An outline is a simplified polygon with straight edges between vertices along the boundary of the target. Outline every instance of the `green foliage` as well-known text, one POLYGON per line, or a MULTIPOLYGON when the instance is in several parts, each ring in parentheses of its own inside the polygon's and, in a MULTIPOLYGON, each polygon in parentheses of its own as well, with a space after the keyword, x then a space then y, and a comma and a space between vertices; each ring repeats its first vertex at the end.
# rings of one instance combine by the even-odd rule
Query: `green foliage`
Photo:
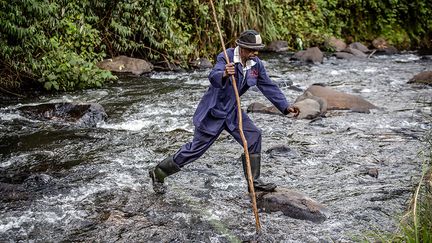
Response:
MULTIPOLYGON (((79 88, 98 87, 114 77, 99 70, 94 64, 106 56, 124 55, 147 59, 153 62, 173 63, 186 67, 190 61, 199 57, 211 58, 222 49, 208 0, 163 0, 157 1, 135 0, 82 0, 30 0, 12 1, 0 0, 0 88, 12 88, 27 84, 39 84, 38 79, 43 87, 53 90, 70 90, 79 88)), ((378 37, 384 37, 389 43, 401 48, 432 48, 432 10, 429 0, 387 0, 381 1, 367 0, 221 0, 214 0, 218 18, 227 48, 234 45, 240 33, 246 29, 255 29, 261 32, 265 43, 275 40, 286 40, 292 50, 322 44, 327 37, 334 36, 350 41, 359 41, 368 42, 378 37)))
POLYGON ((102 47, 99 32, 86 22, 85 18, 76 5, 70 4, 64 5, 47 1, 27 0, 10 2, 0 1, 0 16, 0 48, 1 66, 0 86, 7 88, 13 88, 31 82, 35 86, 34 80, 39 80, 44 88, 48 90, 70 90, 102 86, 104 81, 116 78, 105 71, 100 70, 94 65, 95 61, 103 59, 104 53, 95 51, 95 46, 102 47))
POLYGON ((64 91, 97 87, 102 87, 103 81, 106 80, 112 80, 116 78, 108 71, 98 69, 93 63, 87 61, 81 56, 74 52, 58 49, 57 50, 46 53, 36 65, 35 69, 40 73, 38 81, 41 82, 46 90, 60 90, 64 91))

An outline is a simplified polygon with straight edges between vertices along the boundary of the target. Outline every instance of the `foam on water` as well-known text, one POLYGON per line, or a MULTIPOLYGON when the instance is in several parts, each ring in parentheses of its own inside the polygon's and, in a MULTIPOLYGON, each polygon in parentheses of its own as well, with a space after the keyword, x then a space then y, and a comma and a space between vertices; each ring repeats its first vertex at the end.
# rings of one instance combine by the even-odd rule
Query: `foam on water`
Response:
POLYGON ((106 123, 102 123, 98 124, 98 127, 106 129, 123 130, 135 131, 139 131, 145 129, 146 129, 155 124, 158 124, 154 121, 148 120, 129 120, 131 121, 127 121, 119 123, 114 124, 106 123))

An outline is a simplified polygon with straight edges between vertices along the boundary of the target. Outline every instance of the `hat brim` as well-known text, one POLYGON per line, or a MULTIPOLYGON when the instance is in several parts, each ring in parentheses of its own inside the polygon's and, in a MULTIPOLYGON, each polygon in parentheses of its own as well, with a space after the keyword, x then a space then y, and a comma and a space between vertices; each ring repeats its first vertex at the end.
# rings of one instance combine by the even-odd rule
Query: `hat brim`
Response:
POLYGON ((254 44, 248 43, 241 41, 238 39, 237 41, 236 39, 236 44, 242 48, 253 50, 261 50, 266 46, 263 44, 254 44))

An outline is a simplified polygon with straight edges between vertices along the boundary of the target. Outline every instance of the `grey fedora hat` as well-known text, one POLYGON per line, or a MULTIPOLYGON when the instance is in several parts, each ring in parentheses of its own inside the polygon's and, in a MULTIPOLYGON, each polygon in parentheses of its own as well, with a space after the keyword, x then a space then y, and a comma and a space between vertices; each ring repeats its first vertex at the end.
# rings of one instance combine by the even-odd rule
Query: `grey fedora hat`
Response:
POLYGON ((260 35, 257 31, 253 30, 247 30, 243 32, 242 32, 239 38, 239 39, 236 40, 236 44, 241 47, 244 48, 254 50, 260 50, 264 48, 265 46, 262 42, 261 36, 260 35))

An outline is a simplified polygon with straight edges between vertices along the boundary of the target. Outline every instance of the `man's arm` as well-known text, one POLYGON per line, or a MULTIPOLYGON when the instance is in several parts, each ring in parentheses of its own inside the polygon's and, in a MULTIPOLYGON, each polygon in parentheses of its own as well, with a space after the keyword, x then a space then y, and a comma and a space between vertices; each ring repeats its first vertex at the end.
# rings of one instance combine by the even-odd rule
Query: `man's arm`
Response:
MULTIPOLYGON (((208 77, 210 81, 211 85, 217 88, 224 88, 229 77, 234 72, 234 68, 230 69, 231 72, 227 73, 227 67, 226 69, 227 63, 222 52, 221 54, 218 55, 216 64, 215 65, 211 71, 208 77)), ((227 64, 230 65, 232 64, 227 64)))
POLYGON ((257 87, 270 102, 280 111, 284 114, 293 113, 295 118, 298 115, 300 111, 297 107, 290 105, 285 96, 280 89, 268 76, 265 69, 262 65, 262 62, 260 66, 259 74, 257 82, 257 87))

